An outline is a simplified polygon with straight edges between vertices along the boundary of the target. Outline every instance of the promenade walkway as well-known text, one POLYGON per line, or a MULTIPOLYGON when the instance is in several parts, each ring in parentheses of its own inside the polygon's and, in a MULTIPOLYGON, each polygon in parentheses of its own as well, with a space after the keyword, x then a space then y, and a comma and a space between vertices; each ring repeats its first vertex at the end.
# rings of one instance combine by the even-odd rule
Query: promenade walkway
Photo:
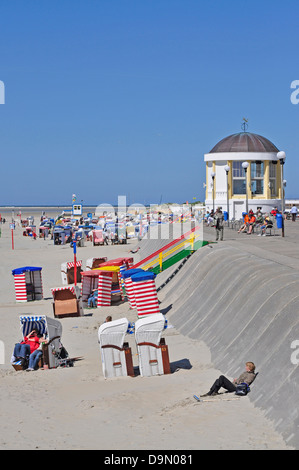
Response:
MULTIPOLYGON (((225 227, 224 232, 224 241, 226 245, 234 246, 241 250, 255 255, 259 257, 273 261, 298 270, 299 268, 299 220, 295 222, 288 220, 285 223, 285 236, 281 237, 281 229, 275 229, 275 234, 270 236, 260 237, 255 234, 239 233, 231 228, 225 227)), ((204 239, 215 241, 215 227, 205 227, 204 228, 204 239)))

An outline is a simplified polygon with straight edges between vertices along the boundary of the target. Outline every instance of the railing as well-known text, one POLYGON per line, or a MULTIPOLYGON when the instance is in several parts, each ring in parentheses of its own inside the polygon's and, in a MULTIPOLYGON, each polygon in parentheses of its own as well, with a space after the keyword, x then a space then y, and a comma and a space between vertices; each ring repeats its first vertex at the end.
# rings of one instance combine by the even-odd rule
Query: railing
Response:
POLYGON ((142 267, 142 269, 147 270, 155 267, 154 271, 161 272, 181 259, 189 255, 202 246, 203 246, 209 243, 201 240, 200 239, 200 234, 197 232, 200 226, 196 226, 186 233, 166 245, 139 262, 135 264, 132 268, 142 267))

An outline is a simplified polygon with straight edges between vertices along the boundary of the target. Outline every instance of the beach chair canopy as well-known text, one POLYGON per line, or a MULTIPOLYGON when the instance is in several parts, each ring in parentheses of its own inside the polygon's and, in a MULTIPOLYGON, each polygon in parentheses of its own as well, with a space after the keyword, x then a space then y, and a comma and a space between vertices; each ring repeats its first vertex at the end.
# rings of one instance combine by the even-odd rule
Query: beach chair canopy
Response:
POLYGON ((86 260, 86 270, 94 269, 100 265, 101 264, 107 261, 107 257, 93 257, 86 260))
POLYGON ((106 265, 101 264, 101 265, 93 270, 91 271, 104 271, 117 272, 115 273, 120 272, 120 266, 112 265, 106 265))
POLYGON ((106 322, 102 324, 99 328, 98 333, 98 339, 101 346, 110 345, 117 346, 118 348, 122 348, 125 336, 127 332, 129 323, 126 317, 121 319, 115 320, 110 322, 106 322))
POLYGON ((43 269, 40 267, 24 266, 26 267, 17 268, 11 271, 13 275, 24 274, 22 273, 29 272, 40 271, 43 269))
POLYGON ((116 258, 118 259, 109 260, 101 264, 99 267, 106 266, 121 266, 126 263, 124 258, 116 258))
POLYGON ((165 373, 164 362, 168 364, 166 368, 169 374, 169 359, 166 360, 164 348, 161 348, 161 336, 165 326, 165 319, 163 314, 158 313, 149 315, 135 322, 135 337, 137 345, 137 349, 139 358, 139 367, 141 376, 161 375, 165 373))
POLYGON ((142 271, 144 272, 138 272, 132 275, 131 278, 133 282, 138 282, 151 280, 155 279, 156 275, 155 273, 146 271, 142 271))
POLYGON ((60 287, 56 287, 51 289, 52 295, 54 300, 65 300, 77 298, 79 295, 80 288, 77 286, 71 285, 67 285, 69 286, 60 287))
POLYGON ((93 235, 94 238, 98 239, 102 239, 103 237, 103 230, 101 229, 96 229, 92 231, 93 235))
POLYGON ((40 316, 26 315, 22 315, 24 316, 20 316, 20 323, 23 337, 27 336, 33 329, 37 330, 39 334, 46 336, 49 340, 55 337, 61 337, 62 331, 62 326, 60 322, 44 315, 40 316))
POLYGON ((130 269, 123 272, 122 275, 124 279, 129 278, 127 277, 132 277, 134 275, 138 273, 145 272, 143 269, 139 268, 134 268, 136 269, 130 269))
POLYGON ((143 342, 147 342, 152 343, 156 345, 159 345, 162 333, 165 328, 166 322, 164 315, 161 312, 156 314, 152 314, 140 319, 136 321, 135 326, 135 335, 137 344, 143 342))
POLYGON ((81 272, 81 277, 97 277, 99 276, 99 272, 98 268, 95 269, 81 272))

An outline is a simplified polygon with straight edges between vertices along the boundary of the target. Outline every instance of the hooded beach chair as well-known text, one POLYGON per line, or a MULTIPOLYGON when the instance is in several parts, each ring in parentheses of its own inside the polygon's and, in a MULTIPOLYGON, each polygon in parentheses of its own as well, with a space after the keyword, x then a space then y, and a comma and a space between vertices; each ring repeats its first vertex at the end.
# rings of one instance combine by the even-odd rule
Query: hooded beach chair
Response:
POLYGON ((118 242, 121 244, 126 244, 127 242, 127 235, 126 226, 124 225, 120 225, 117 230, 118 238, 118 242))
MULTIPOLYGON (((65 365, 68 357, 68 353, 61 343, 62 330, 62 326, 59 321, 46 316, 22 315, 24 316, 20 316, 20 327, 22 334, 22 341, 34 328, 41 336, 45 336, 47 343, 43 345, 42 364, 44 368, 48 368, 50 369, 65 365)), ((22 370, 27 367, 27 360, 23 366, 22 366, 20 362, 15 362, 14 357, 12 357, 12 364, 15 370, 22 370)))
POLYGON ((141 318, 148 315, 156 314, 160 313, 159 302, 155 283, 155 279, 156 275, 152 272, 146 271, 148 272, 142 271, 143 272, 138 272, 132 275, 131 278, 138 317, 141 318))
POLYGON ((100 346, 103 373, 105 378, 124 376, 134 376, 131 350, 128 345, 128 343, 124 343, 125 336, 129 327, 129 321, 125 318, 117 320, 103 323, 98 330, 98 339, 100 346))
POLYGON ((42 273, 41 275, 42 268, 40 267, 25 266, 20 268, 14 269, 12 272, 14 279, 16 299, 16 302, 24 302, 38 300, 43 300, 43 296, 42 273))
MULTIPOLYGON (((73 261, 69 262, 65 262, 61 264, 61 270, 62 284, 65 285, 72 284, 74 283, 75 271, 75 263, 76 262, 73 261)), ((81 281, 82 264, 82 260, 78 260, 77 262, 76 260, 77 278, 77 282, 80 283, 81 281)))
POLYGON ((93 244, 94 246, 99 245, 104 245, 104 239, 103 230, 94 230, 92 231, 93 235, 93 244))
POLYGON ((78 286, 72 285, 67 286, 52 288, 51 290, 54 302, 53 303, 53 309, 54 317, 58 317, 61 318, 66 317, 70 317, 83 316, 84 314, 83 307, 82 303, 81 290, 78 286))
POLYGON ((163 337, 161 339, 162 333, 166 326, 166 320, 162 313, 149 315, 136 321, 135 326, 135 336, 139 361, 139 367, 141 376, 148 376, 168 374, 170 373, 170 368, 168 352, 168 348, 163 337))
POLYGON ((90 295, 94 290, 98 290, 96 305, 96 307, 102 307, 111 306, 112 292, 112 282, 113 272, 101 271, 97 268, 89 271, 82 272, 82 285, 81 290, 82 296, 82 300, 84 307, 87 307, 88 301, 90 295))
MULTIPOLYGON (((104 272, 108 273, 112 273, 111 279, 111 283, 110 292, 111 290, 110 304, 119 302, 124 300, 124 294, 122 284, 121 269, 122 265, 107 265, 111 262, 107 262, 102 264, 96 269, 104 273, 104 272)), ((108 280, 103 278, 103 283, 105 279, 105 290, 107 294, 108 287, 108 280)), ((100 305, 98 301, 98 306, 104 306, 100 305)))
POLYGON ((129 303, 131 309, 136 309, 136 303, 132 281, 132 279, 131 279, 133 275, 141 272, 145 272, 140 268, 137 268, 133 269, 129 269, 123 272, 122 275, 124 281, 125 289, 126 296, 129 303))

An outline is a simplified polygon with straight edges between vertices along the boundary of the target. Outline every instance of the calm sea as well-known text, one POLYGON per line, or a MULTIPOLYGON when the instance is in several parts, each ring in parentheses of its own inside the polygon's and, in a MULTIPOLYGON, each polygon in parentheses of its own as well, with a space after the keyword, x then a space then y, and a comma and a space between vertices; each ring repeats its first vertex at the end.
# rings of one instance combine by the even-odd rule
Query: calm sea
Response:
MULTIPOLYGON (((68 206, 0 206, 0 211, 1 217, 9 221, 13 218, 15 219, 19 217, 19 214, 21 214, 21 218, 26 218, 32 216, 37 220, 43 215, 48 216, 46 217, 54 218, 63 213, 63 211, 71 215, 72 210, 72 206, 70 205, 68 206)), ((90 213, 94 216, 98 205, 90 205, 88 206, 83 206, 83 217, 86 217, 90 213)), ((116 206, 109 205, 106 210, 110 212, 113 206, 115 213, 119 207, 116 206)))
MULTIPOLYGON (((1 216, 7 219, 8 221, 12 218, 17 218, 19 214, 21 214, 21 218, 25 218, 29 216, 32 216, 36 218, 40 218, 44 214, 49 217, 55 217, 59 215, 64 211, 67 213, 71 213, 72 209, 72 206, 11 206, 0 206, 0 212, 1 216)), ((88 212, 94 214, 97 206, 87 206, 83 208, 83 217, 87 216, 88 212)))

